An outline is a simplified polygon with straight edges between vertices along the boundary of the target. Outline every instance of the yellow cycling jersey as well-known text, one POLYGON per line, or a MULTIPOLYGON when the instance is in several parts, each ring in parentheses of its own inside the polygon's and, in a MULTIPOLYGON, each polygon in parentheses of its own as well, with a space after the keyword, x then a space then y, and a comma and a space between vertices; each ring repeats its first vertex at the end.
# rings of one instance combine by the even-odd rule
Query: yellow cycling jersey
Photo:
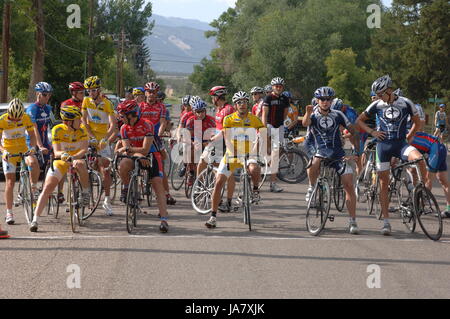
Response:
POLYGON ((17 122, 11 121, 8 118, 8 114, 6 113, 0 116, 0 134, 2 138, 2 145, 9 153, 14 154, 23 153, 27 151, 28 147, 26 141, 26 132, 34 132, 34 125, 31 120, 28 114, 24 114, 21 120, 17 122))
POLYGON ((233 113, 233 114, 226 116, 223 122, 223 130, 228 131, 226 137, 227 135, 231 136, 231 141, 234 148, 234 153, 231 154, 232 150, 227 150, 228 155, 232 155, 237 156, 244 155, 250 153, 250 141, 256 141, 256 134, 257 130, 264 127, 263 123, 258 117, 248 113, 246 117, 242 118, 240 117, 238 112, 233 113))
POLYGON ((53 127, 52 132, 52 144, 61 144, 62 150, 66 152, 71 155, 78 153, 81 149, 82 142, 89 140, 87 135, 86 130, 83 125, 77 130, 73 130, 69 128, 66 124, 60 124, 53 127))
POLYGON ((109 116, 114 114, 114 110, 113 106, 109 100, 103 97, 100 104, 96 105, 93 99, 89 97, 85 97, 83 101, 82 108, 83 111, 86 110, 88 114, 88 123, 91 129, 96 136, 96 138, 100 137, 101 138, 105 137, 108 131, 109 121, 109 116))

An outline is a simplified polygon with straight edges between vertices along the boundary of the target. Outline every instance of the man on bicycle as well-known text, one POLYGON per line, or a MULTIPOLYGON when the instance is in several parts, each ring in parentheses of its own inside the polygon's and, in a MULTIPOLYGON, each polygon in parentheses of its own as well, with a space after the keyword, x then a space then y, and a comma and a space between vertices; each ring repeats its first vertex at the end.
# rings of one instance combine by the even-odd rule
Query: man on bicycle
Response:
POLYGON ((81 123, 82 114, 80 109, 76 106, 66 106, 61 107, 60 114, 63 123, 55 126, 52 130, 52 141, 55 158, 60 159, 54 161, 46 176, 44 186, 38 200, 33 220, 30 226, 30 232, 37 232, 38 228, 38 219, 46 206, 50 195, 66 174, 70 166, 73 166, 78 175, 81 186, 82 198, 82 204, 85 206, 89 205, 90 197, 89 178, 85 160, 85 156, 88 150, 88 138, 86 130, 81 123))
MULTIPOLYGON (((358 140, 359 136, 353 125, 349 121, 345 115, 340 111, 330 109, 335 92, 331 87, 321 87, 316 90, 314 95, 318 103, 318 107, 315 111, 312 105, 307 106, 305 115, 302 121, 303 126, 309 127, 311 133, 314 137, 317 150, 311 162, 308 172, 308 176, 310 185, 315 185, 320 173, 320 164, 323 159, 328 159, 335 160, 332 165, 336 172, 341 178, 342 185, 346 194, 346 202, 350 217, 349 224, 349 233, 358 235, 359 231, 356 221, 356 196, 353 184, 353 171, 350 165, 344 162, 345 153, 340 135, 340 131, 341 127, 346 128, 352 136, 354 141, 358 140)), ((308 200, 314 190, 310 186, 308 189, 308 200)))
MULTIPOLYGON (((158 151, 152 151, 151 147, 154 141, 154 129, 153 125, 150 121, 146 121, 141 115, 140 108, 138 104, 134 101, 125 101, 117 107, 118 112, 122 118, 124 123, 121 129, 122 147, 117 151, 123 155, 143 157, 152 154, 152 163, 144 161, 142 163, 143 167, 148 169, 152 186, 156 194, 161 222, 160 227, 160 231, 164 233, 168 231, 168 216, 166 202, 164 194, 165 193, 162 180, 163 174, 163 167, 161 155, 158 151)), ((130 173, 134 168, 134 160, 127 158, 123 158, 120 163, 119 172, 123 186, 120 201, 127 203, 128 190, 130 181, 130 173)))
MULTIPOLYGON (((372 91, 376 93, 379 99, 370 104, 368 108, 358 117, 357 122, 358 126, 377 139, 378 142, 376 148, 377 167, 380 183, 380 198, 381 212, 384 219, 384 223, 381 233, 385 235, 391 235, 391 226, 389 222, 389 196, 388 191, 391 162, 392 158, 399 158, 403 160, 416 160, 423 157, 418 150, 408 144, 407 140, 411 141, 420 124, 419 116, 414 104, 408 99, 394 94, 394 92, 391 78, 387 74, 375 81, 372 85, 372 91), (369 128, 365 122, 375 114, 377 118, 377 130, 369 128), (408 114, 414 123, 408 134, 406 127, 408 114)), ((419 161, 419 167, 423 176, 426 175, 425 163, 419 161)))
POLYGON ((116 120, 114 116, 114 108, 111 102, 101 94, 101 81, 96 75, 85 79, 84 86, 89 93, 89 97, 85 98, 82 105, 83 123, 87 131, 91 144, 95 146, 100 156, 97 160, 99 171, 103 179, 105 194, 105 199, 103 204, 103 208, 107 216, 112 216, 112 212, 110 196, 110 189, 112 181, 109 168, 112 156, 109 144, 116 138, 116 120))
MULTIPOLYGON (((289 110, 289 99, 283 94, 285 83, 284 78, 276 77, 271 80, 272 92, 266 95, 263 103, 262 122, 267 127, 271 137, 269 138, 271 147, 271 163, 270 165, 272 171, 274 167, 278 167, 274 163, 279 153, 280 138, 281 140, 284 136, 284 123, 287 117, 289 110), (275 134, 278 129, 278 138, 275 134)), ((284 191, 276 183, 276 172, 271 171, 270 191, 278 193, 284 191)))
MULTIPOLYGON (((219 205, 222 190, 227 180, 237 168, 243 167, 243 162, 242 157, 248 154, 252 155, 256 155, 255 148, 250 149, 252 141, 257 141, 257 130, 265 127, 260 119, 249 112, 249 103, 250 97, 246 92, 240 91, 233 95, 233 102, 238 111, 225 117, 222 130, 224 135, 227 149, 217 171, 216 182, 212 196, 212 210, 210 219, 204 224, 208 228, 215 228, 217 225, 217 212, 219 205)), ((258 188, 261 172, 256 160, 256 156, 250 156, 248 168, 253 184, 253 198, 259 198, 259 193, 258 188)))
POLYGON ((73 82, 69 84, 69 91, 71 95, 71 98, 62 102, 60 107, 67 106, 75 106, 79 108, 81 111, 82 107, 82 104, 84 99, 85 91, 84 84, 80 82, 73 82))
POLYGON ((440 137, 438 138, 442 141, 443 138, 448 129, 448 118, 446 114, 445 105, 446 104, 440 104, 439 106, 439 110, 436 112, 435 117, 435 123, 436 129, 434 135, 440 137))
POLYGON ((207 164, 205 161, 208 155, 210 150, 205 148, 209 142, 212 136, 214 136, 216 127, 215 119, 213 117, 206 114, 207 104, 201 100, 196 102, 193 106, 193 111, 195 115, 188 120, 186 124, 186 129, 190 132, 192 144, 191 159, 191 165, 195 165, 195 154, 199 151, 203 152, 200 157, 200 161, 197 166, 197 176, 205 169, 207 164))
MULTIPOLYGON (((26 114, 22 103, 18 98, 14 98, 9 104, 7 112, 0 116, 0 150, 2 154, 3 173, 5 176, 6 181, 4 197, 6 205, 6 223, 12 226, 15 222, 12 210, 13 204, 13 194, 16 177, 16 166, 22 160, 17 154, 30 152, 31 154, 35 153, 35 148, 37 143, 37 139, 35 133, 35 128, 28 114, 26 114), (28 147, 26 140, 27 133, 29 136, 30 142, 28 147)), ((40 172, 38 160, 34 154, 26 157, 25 162, 31 169, 30 179, 31 179, 32 196, 38 193, 37 184, 40 172)))

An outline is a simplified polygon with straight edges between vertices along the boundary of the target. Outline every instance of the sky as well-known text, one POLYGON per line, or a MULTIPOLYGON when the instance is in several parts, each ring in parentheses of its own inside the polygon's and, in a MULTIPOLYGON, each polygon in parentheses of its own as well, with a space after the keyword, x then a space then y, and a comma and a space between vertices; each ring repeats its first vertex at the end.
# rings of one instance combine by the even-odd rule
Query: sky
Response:
MULTIPOLYGON (((234 7, 236 0, 150 0, 153 4, 153 13, 159 15, 170 17, 176 17, 190 19, 195 19, 209 23, 216 19, 231 6, 234 7)), ((382 0, 385 5, 390 6, 392 0, 382 0)))

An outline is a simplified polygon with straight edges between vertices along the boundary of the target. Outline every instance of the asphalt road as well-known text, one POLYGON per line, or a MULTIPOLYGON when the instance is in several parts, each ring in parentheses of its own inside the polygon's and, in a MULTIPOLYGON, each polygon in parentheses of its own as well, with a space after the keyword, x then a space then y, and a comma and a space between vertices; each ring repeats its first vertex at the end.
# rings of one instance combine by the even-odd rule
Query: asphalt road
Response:
MULTIPOLYGON (((125 207, 121 204, 114 205, 114 216, 108 218, 100 208, 77 235, 71 233, 68 215, 63 212, 58 220, 50 216, 40 218, 39 232, 30 234, 21 208, 15 208, 16 226, 4 226, 5 207, 3 197, 0 206, 2 226, 10 232, 13 238, 0 241, 0 254, 2 262, 0 273, 0 298, 193 298, 219 299, 224 298, 397 298, 450 298, 450 220, 444 221, 444 234, 439 242, 431 242, 419 229, 413 234, 408 233, 397 216, 392 216, 393 235, 386 238, 379 233, 383 222, 365 214, 365 204, 358 204, 359 235, 350 235, 347 230, 348 214, 335 212, 336 218, 333 223, 329 222, 320 237, 313 237, 305 230, 305 198, 306 184, 291 185, 280 183, 285 192, 277 194, 268 192, 268 183, 263 187, 262 202, 252 210, 253 231, 249 231, 240 213, 218 214, 218 228, 208 230, 204 225, 207 217, 196 214, 182 192, 174 192, 177 204, 169 208, 171 230, 166 234, 160 234, 156 208, 149 209, 149 214, 141 217, 136 235, 127 235, 125 223, 125 207)), ((443 191, 438 186, 433 190, 442 208, 444 203, 443 191)), ((4 182, 0 182, 0 190, 3 195, 4 182)))

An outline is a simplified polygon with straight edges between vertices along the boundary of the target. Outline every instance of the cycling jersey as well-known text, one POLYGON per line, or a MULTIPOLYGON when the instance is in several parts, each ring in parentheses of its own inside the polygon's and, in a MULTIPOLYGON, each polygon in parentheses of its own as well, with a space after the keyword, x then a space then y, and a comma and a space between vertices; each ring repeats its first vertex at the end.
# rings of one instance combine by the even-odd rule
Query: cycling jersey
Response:
MULTIPOLYGON (((293 105, 295 104, 290 104, 289 108, 288 109, 288 117, 290 121, 289 125, 293 122, 298 119, 299 112, 297 106, 293 105)), ((288 126, 287 124, 286 126, 288 126)))
POLYGON ((87 132, 84 126, 81 125, 80 129, 74 130, 68 127, 66 124, 62 123, 53 127, 52 132, 52 144, 61 144, 61 148, 66 152, 71 155, 78 153, 81 149, 81 145, 83 141, 87 141, 88 139, 87 132))
POLYGON ((72 98, 69 98, 71 99, 66 100, 61 103, 61 107, 66 106, 75 106, 79 108, 80 110, 82 109, 82 105, 83 101, 76 101, 72 98))
POLYGON ((190 112, 186 112, 180 119, 181 127, 184 128, 186 127, 186 124, 189 119, 190 118, 194 116, 195 116, 193 112, 194 111, 188 111, 190 112))
POLYGON ((436 126, 446 126, 447 124, 447 116, 445 112, 437 111, 435 115, 435 120, 436 126))
MULTIPOLYGON (((211 133, 213 134, 207 134, 210 136, 206 136, 205 132, 209 129, 216 128, 216 125, 215 120, 212 116, 206 115, 204 119, 202 120, 201 120, 202 137, 202 141, 205 142, 209 141, 209 138, 214 135, 215 130, 211 133)), ((186 128, 191 132, 191 137, 193 141, 197 136, 195 134, 195 128, 200 126, 199 122, 201 121, 198 119, 195 116, 190 118, 189 119, 186 124, 186 128)))
POLYGON ((120 131, 121 138, 125 140, 129 140, 131 147, 142 147, 145 137, 154 137, 154 127, 152 123, 141 118, 134 126, 123 124, 120 131))
POLYGON ((154 125, 156 131, 156 126, 159 124, 161 119, 166 119, 167 115, 167 110, 164 104, 159 102, 153 103, 155 104, 150 104, 146 102, 142 102, 139 106, 140 106, 141 113, 141 117, 149 121, 154 125))
MULTIPOLYGON (((257 130, 264 127, 262 121, 257 117, 249 113, 244 119, 240 117, 238 111, 232 114, 225 117, 223 124, 223 130, 231 129, 231 130, 228 138, 232 137, 231 142, 235 150, 233 154, 237 154, 237 150, 242 150, 242 147, 247 155, 250 151, 250 141, 254 141, 256 138, 255 133, 255 129, 257 130), (244 143, 243 148, 241 143, 244 143)), ((227 153, 231 155, 231 150, 227 149, 227 153)))
POLYGON ((0 135, 2 136, 2 140, 1 140, 3 148, 11 154, 25 153, 28 149, 26 141, 26 131, 29 135, 34 132, 34 126, 28 114, 24 114, 21 120, 17 122, 11 121, 8 118, 8 114, 6 113, 0 116, 0 135))
POLYGON ((374 101, 365 111, 366 115, 371 116, 376 115, 377 119, 377 130, 386 133, 386 135, 382 142, 385 143, 391 141, 405 140, 407 132, 407 121, 408 115, 414 116, 418 114, 416 107, 409 99, 403 97, 399 97, 391 104, 385 103, 381 100, 374 101))
POLYGON ((332 159, 341 159, 345 154, 342 143, 340 132, 340 127, 341 125, 348 129, 351 124, 345 115, 340 111, 332 110, 326 115, 321 114, 317 109, 311 116, 310 134, 313 136, 315 145, 317 150, 316 152, 316 156, 332 159))
POLYGON ((87 111, 88 115, 88 123, 97 140, 101 140, 101 139, 106 137, 108 131, 109 123, 109 116, 114 114, 114 109, 112 104, 109 99, 102 97, 100 104, 96 105, 93 99, 89 97, 85 97, 83 101, 82 106, 82 111, 87 111))
POLYGON ((225 117, 234 113, 235 111, 234 107, 229 104, 225 104, 221 109, 217 111, 215 116, 216 126, 217 130, 222 130, 225 117))
POLYGON ((259 102, 255 103, 253 107, 252 108, 252 114, 259 117, 261 116, 261 110, 263 102, 263 100, 262 100, 259 102))
POLYGON ((269 107, 267 119, 267 124, 271 124, 274 128, 278 128, 284 125, 284 119, 285 121, 284 115, 285 109, 289 108, 289 100, 286 96, 282 95, 278 96, 272 93, 264 97, 263 107, 269 107))
MULTIPOLYGON (((38 130, 42 143, 45 148, 51 149, 51 143, 49 139, 48 132, 48 128, 52 121, 51 118, 52 108, 49 104, 43 105, 35 103, 28 106, 25 112, 29 115, 32 122, 37 125, 38 130)), ((29 146, 29 136, 27 136, 27 143, 29 146)))

